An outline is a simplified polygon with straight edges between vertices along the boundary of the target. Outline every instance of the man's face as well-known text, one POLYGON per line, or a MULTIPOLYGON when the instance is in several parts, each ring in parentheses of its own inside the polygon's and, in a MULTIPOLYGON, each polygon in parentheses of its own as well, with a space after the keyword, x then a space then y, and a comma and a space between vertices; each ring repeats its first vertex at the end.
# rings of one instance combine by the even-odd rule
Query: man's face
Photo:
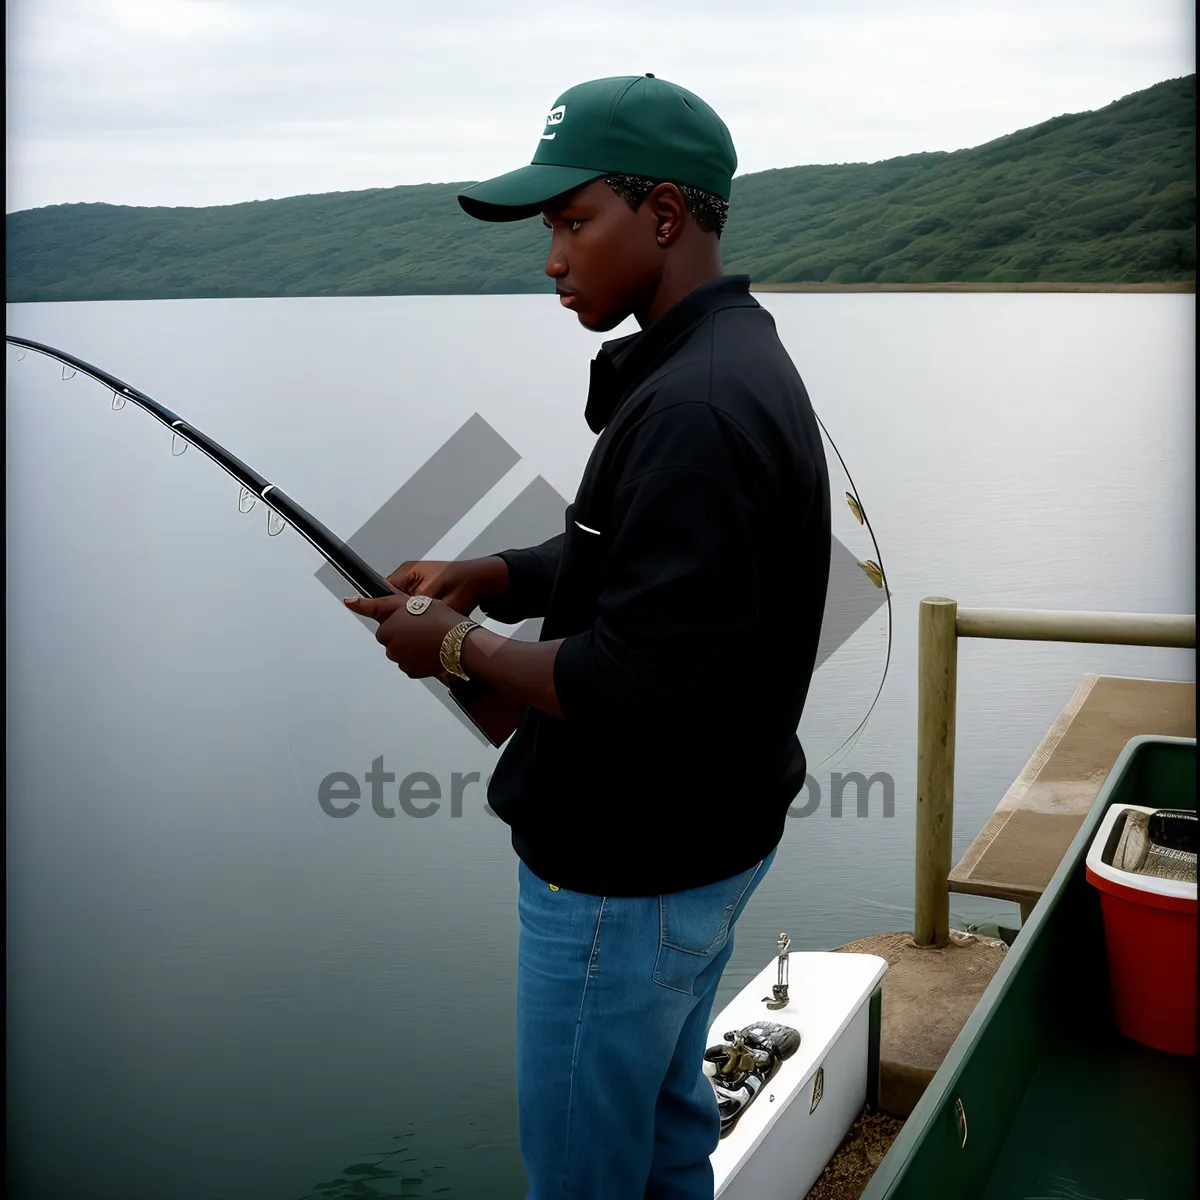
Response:
POLYGON ((657 242, 655 216, 645 204, 636 212, 601 179, 547 204, 542 217, 552 236, 545 272, 554 280, 563 304, 575 313, 583 327, 595 332, 608 332, 633 313, 644 311, 658 286, 663 266, 663 253, 657 242))

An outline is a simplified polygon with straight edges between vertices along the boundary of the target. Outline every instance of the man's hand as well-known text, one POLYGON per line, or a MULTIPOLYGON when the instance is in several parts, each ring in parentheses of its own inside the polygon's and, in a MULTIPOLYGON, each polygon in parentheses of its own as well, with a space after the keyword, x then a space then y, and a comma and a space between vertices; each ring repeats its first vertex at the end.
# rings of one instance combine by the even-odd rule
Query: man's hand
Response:
MULTIPOLYGON (((389 584, 410 595, 426 595, 440 600, 459 614, 469 615, 485 600, 506 595, 509 586, 508 569, 504 561, 496 556, 460 561, 409 561, 402 564, 388 578, 389 584)), ((431 609, 421 616, 428 616, 431 609)))
MULTIPOLYGON (((443 674, 440 650, 446 634, 463 619, 463 614, 436 598, 423 612, 413 615, 404 607, 411 596, 402 593, 380 598, 347 598, 344 602, 352 611, 379 622, 375 639, 386 648, 386 656, 411 678, 425 678, 443 674)), ((389 581, 395 586, 395 574, 389 581)))
MULTIPOLYGON (((461 654, 462 668, 471 678, 487 684, 528 705, 562 719, 554 679, 554 662, 563 639, 533 643, 503 637, 483 627, 473 630, 463 644, 461 654)), ((464 610, 457 610, 436 598, 419 614, 408 613, 406 606, 411 597, 403 592, 380 598, 348 598, 343 602, 354 612, 379 622, 375 640, 385 647, 387 657, 411 678, 438 677, 449 686, 453 679, 443 670, 439 654, 446 634, 463 619, 464 610)), ((413 563, 402 566, 388 579, 392 586, 409 571, 408 579, 427 568, 470 564, 413 563)))

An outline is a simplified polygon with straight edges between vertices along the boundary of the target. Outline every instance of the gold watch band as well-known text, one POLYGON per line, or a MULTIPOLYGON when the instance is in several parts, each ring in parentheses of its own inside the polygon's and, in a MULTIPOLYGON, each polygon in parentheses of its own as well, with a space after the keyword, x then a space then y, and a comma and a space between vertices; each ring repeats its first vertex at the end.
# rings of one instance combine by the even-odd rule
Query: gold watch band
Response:
POLYGON ((460 662, 462 645, 465 638, 472 630, 479 627, 478 623, 468 619, 464 619, 450 630, 444 638, 439 655, 442 666, 449 673, 465 681, 470 677, 463 671, 460 662))

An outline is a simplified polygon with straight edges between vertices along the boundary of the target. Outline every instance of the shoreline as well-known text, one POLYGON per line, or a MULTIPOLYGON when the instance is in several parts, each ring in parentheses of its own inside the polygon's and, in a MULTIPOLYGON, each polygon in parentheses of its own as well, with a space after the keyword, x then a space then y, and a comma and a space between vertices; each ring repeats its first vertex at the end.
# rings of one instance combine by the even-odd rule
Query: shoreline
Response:
POLYGON ((932 283, 869 283, 839 284, 808 282, 802 283, 751 283, 751 292, 789 292, 804 293, 927 292, 960 293, 983 292, 1102 293, 1156 293, 1195 294, 1196 279, 1175 281, 1130 283, 1072 282, 954 282, 932 283))
MULTIPOLYGON (((1191 279, 1164 282, 1114 283, 1086 282, 1005 282, 875 283, 836 284, 810 282, 798 283, 750 283, 751 293, 837 294, 890 293, 932 293, 956 294, 1025 292, 1029 293, 1196 294, 1196 281, 1191 279)), ((401 297, 494 296, 554 295, 550 292, 424 292, 333 293, 321 292, 284 295, 267 295, 251 292, 236 295, 77 297, 16 300, 6 298, 6 306, 22 304, 107 303, 127 302, 132 303, 209 300, 280 299, 377 299, 401 297)))

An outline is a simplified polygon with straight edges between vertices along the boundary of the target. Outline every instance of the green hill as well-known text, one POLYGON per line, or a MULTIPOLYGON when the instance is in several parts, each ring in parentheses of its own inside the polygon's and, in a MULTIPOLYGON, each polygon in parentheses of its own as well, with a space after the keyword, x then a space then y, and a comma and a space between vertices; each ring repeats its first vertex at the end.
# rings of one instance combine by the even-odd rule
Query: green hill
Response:
MULTIPOLYGON (((918 154, 867 164, 795 167, 742 175, 735 181, 723 253, 728 271, 749 273, 756 283, 1143 282, 1195 278, 1195 74, 1132 94, 1094 112, 1064 115, 972 149, 918 154)), ((59 205, 7 214, 7 300, 22 301, 271 296, 535 292, 553 287, 542 272, 547 238, 539 220, 488 226, 465 216, 453 198, 463 184, 428 184, 198 208, 141 208, 94 204, 59 205)))

